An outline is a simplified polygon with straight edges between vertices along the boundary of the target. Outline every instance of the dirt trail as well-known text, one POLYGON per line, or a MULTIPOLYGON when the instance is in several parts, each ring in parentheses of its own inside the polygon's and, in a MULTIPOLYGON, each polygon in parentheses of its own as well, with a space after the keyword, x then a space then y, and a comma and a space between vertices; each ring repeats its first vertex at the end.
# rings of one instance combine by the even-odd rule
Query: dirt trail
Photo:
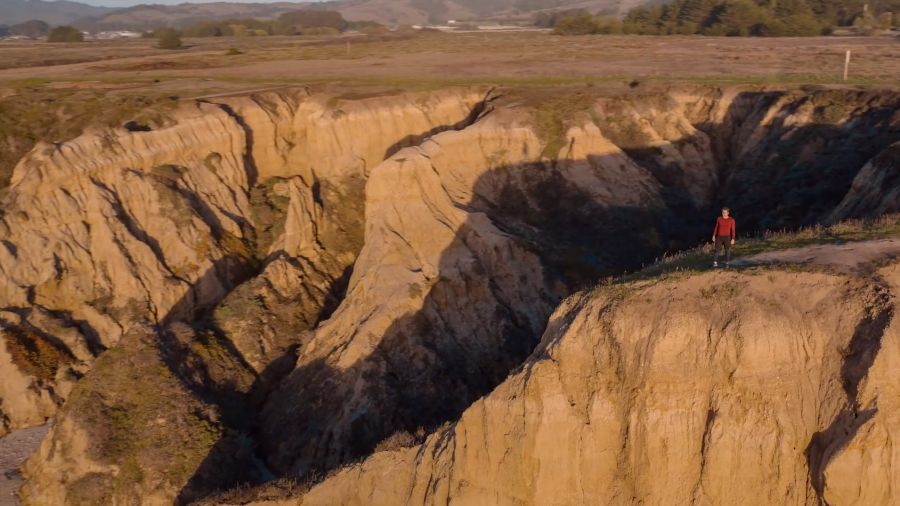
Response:
POLYGON ((746 266, 779 263, 790 263, 827 266, 837 267, 840 271, 852 271, 864 265, 894 257, 900 256, 900 238, 884 239, 836 244, 815 245, 759 254, 735 260, 732 264, 736 266, 746 266))
POLYGON ((21 483, 18 468, 38 447, 50 428, 50 424, 41 426, 18 430, 0 438, 0 506, 15 506, 19 504, 15 494, 21 483))

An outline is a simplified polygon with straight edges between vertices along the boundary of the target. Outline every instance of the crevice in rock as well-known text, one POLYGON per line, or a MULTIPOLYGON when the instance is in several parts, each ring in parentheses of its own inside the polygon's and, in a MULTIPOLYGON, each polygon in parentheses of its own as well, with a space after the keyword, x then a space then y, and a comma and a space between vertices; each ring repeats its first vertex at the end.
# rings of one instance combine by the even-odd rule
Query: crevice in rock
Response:
POLYGON ((404 148, 420 145, 425 141, 438 134, 447 131, 458 131, 463 130, 473 125, 493 111, 492 103, 503 96, 496 93, 496 88, 491 87, 484 97, 484 98, 473 107, 467 117, 458 123, 450 125, 438 125, 424 133, 411 135, 397 142, 387 149, 383 158, 386 160, 404 148))
POLYGON ((825 485, 825 472, 832 458, 843 448, 852 441, 859 429, 877 414, 878 409, 875 405, 862 410, 858 397, 858 389, 878 355, 884 334, 894 315, 894 308, 890 291, 886 283, 878 278, 872 278, 873 294, 874 299, 867 309, 868 314, 857 326, 845 352, 841 370, 842 387, 846 396, 846 405, 830 423, 826 428, 814 434, 805 450, 809 475, 809 481, 820 505, 829 505, 824 497, 825 485))
POLYGON ((254 142, 254 133, 252 129, 243 117, 239 114, 229 105, 224 103, 205 100, 199 100, 198 102, 212 105, 218 107, 236 122, 243 131, 245 136, 245 144, 243 156, 243 162, 248 178, 248 189, 256 185, 259 173, 253 154, 254 142))
MULTIPOLYGON (((167 271, 172 278, 190 286, 192 283, 188 280, 176 274, 169 265, 166 259, 158 240, 147 233, 133 217, 126 210, 117 192, 101 181, 92 178, 92 182, 107 198, 107 200, 121 222, 135 239, 147 246, 161 266, 167 271)), ((123 252, 127 249, 122 245, 123 252)))

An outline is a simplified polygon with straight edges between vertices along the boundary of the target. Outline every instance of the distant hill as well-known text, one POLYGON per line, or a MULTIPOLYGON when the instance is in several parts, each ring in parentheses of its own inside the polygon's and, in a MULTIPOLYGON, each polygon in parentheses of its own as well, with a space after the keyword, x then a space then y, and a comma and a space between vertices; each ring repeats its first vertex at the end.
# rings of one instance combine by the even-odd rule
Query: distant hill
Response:
POLYGON ((78 24, 80 28, 92 30, 139 29, 150 29, 162 26, 182 27, 204 20, 211 20, 235 18, 273 18, 285 12, 299 9, 322 8, 330 3, 300 3, 288 2, 266 3, 246 3, 216 2, 212 3, 193 4, 187 3, 176 5, 141 5, 116 10, 94 18, 81 20, 78 24))
POLYGON ((373 20, 390 24, 417 24, 445 22, 449 19, 461 20, 478 19, 526 19, 541 11, 571 9, 584 9, 592 13, 613 14, 623 14, 633 7, 649 3, 660 3, 643 0, 348 0, 341 3, 339 9, 346 18, 353 20, 373 20))
POLYGON ((149 4, 117 9, 97 7, 70 1, 20 0, 1 0, 0 25, 10 25, 32 19, 40 19, 52 25, 73 24, 85 30, 150 29, 162 26, 184 27, 200 21, 235 18, 273 18, 285 12, 300 9, 323 9, 338 10, 349 20, 358 21, 369 20, 391 25, 441 23, 451 20, 498 19, 523 20, 531 18, 537 12, 549 10, 584 9, 592 13, 611 14, 623 14, 635 6, 658 2, 643 0, 341 0, 326 2, 298 2, 252 3, 219 2, 198 4, 160 5, 149 4))
POLYGON ((58 1, 30 0, 0 0, 0 25, 12 25, 26 21, 36 19, 44 21, 51 25, 67 24, 83 18, 98 16, 116 10, 111 8, 98 7, 76 2, 62 0, 58 1))

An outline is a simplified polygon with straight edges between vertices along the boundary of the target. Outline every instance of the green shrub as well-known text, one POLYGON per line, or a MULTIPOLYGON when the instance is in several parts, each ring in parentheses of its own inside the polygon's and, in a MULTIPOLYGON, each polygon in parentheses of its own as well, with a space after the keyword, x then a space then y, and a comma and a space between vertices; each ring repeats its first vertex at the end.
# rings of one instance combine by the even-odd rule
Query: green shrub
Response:
POLYGON ((157 47, 161 49, 165 49, 174 50, 183 48, 180 32, 172 28, 163 28, 158 30, 154 34, 156 39, 158 40, 157 47))
POLYGON ((852 23, 858 33, 869 33, 878 28, 888 26, 892 23, 891 4, 877 4, 874 9, 863 12, 862 4, 836 9, 825 0, 673 0, 669 4, 637 7, 629 11, 624 18, 621 26, 623 33, 647 35, 684 34, 699 34, 717 36, 815 36, 833 34, 833 26, 847 26, 852 23))
POLYGON ((623 28, 622 23, 618 18, 611 16, 598 16, 595 20, 595 33, 600 34, 619 34, 623 33, 623 28))
POLYGON ((279 16, 273 25, 273 33, 277 34, 288 35, 306 34, 307 30, 313 28, 330 28, 338 32, 345 30, 348 26, 347 22, 339 12, 323 10, 297 10, 284 13, 279 16))
POLYGON ((58 26, 51 30, 48 35, 48 42, 83 42, 84 38, 82 32, 71 26, 58 26))
POLYGON ((575 15, 563 17, 559 19, 554 27, 554 33, 560 35, 587 35, 595 33, 597 26, 593 15, 583 13, 575 15))

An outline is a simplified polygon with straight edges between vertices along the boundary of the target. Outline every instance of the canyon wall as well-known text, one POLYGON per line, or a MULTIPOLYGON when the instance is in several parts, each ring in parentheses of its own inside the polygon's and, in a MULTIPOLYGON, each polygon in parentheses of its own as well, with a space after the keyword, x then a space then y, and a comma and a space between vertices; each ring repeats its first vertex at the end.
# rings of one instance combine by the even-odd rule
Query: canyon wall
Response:
MULTIPOLYGON (((25 468, 24 498, 34 504, 187 502, 231 485, 282 476, 304 480, 366 456, 396 432, 454 434, 440 426, 466 417, 505 388, 492 393, 537 347, 553 309, 570 293, 708 237, 708 213, 721 203, 732 205, 744 231, 877 213, 880 207, 845 207, 864 170, 889 156, 900 137, 899 96, 891 92, 753 90, 699 88, 611 95, 585 89, 561 97, 529 91, 454 90, 373 97, 311 95, 301 90, 186 104, 167 125, 151 132, 97 131, 58 146, 42 145, 18 165, 4 208, 0 272, 6 281, 0 363, 4 427, 38 424, 64 404, 55 428, 25 468), (157 411, 163 427, 180 427, 206 442, 183 452, 182 469, 174 473, 168 463, 184 443, 153 443, 140 432, 157 411), (156 381, 181 402, 148 404, 140 394, 156 381), (126 380, 131 349, 154 374, 126 380), (105 452, 106 440, 132 441, 105 452)), ((845 330, 886 313, 864 302, 881 298, 853 280, 823 276, 794 279, 802 287, 820 285, 821 307, 797 292, 778 321, 814 342, 808 351, 770 350, 788 370, 798 364, 819 370, 804 397, 803 411, 754 403, 758 419, 783 410, 786 441, 806 444, 844 411, 834 343, 849 343, 845 330), (820 324, 813 339, 805 311, 819 311, 836 330, 820 324), (845 316, 827 313, 842 297, 861 302, 845 316)), ((693 436, 653 441, 655 411, 637 411, 644 440, 615 454, 619 472, 650 477, 668 463, 619 463, 648 445, 681 445, 666 459, 697 458, 693 436)), ((624 363, 601 390, 589 376, 610 373, 601 358, 574 382, 623 414, 635 408, 615 382, 643 374, 638 362, 624 363)), ((665 383, 708 415, 732 385, 707 370, 693 392, 688 380, 665 383)), ((820 467, 812 473, 793 454, 785 461, 781 484, 807 473, 810 484, 790 499, 825 493, 827 444, 823 437, 810 458, 820 467)), ((500 500, 526 482, 525 503, 556 490, 510 477, 500 468, 483 476, 501 488, 488 492, 500 500)), ((368 490, 342 478, 324 483, 305 500, 364 500, 345 493, 368 490)), ((400 482, 421 464, 408 451, 387 458, 382 453, 340 477, 402 454, 395 485, 373 493, 405 490, 400 482)), ((637 485, 612 477, 585 497, 624 498, 637 485)), ((753 361, 746 389, 760 392, 774 370, 753 361)), ((693 359, 728 368, 741 360, 707 350, 693 359)), ((763 281, 750 281, 747 294, 777 304, 763 281)), ((694 307, 718 297, 697 287, 684 293, 694 307)), ((741 398, 722 407, 722 422, 739 417, 741 398)), ((506 422, 520 424, 523 438, 533 430, 517 413, 510 405, 506 422)), ((644 500, 676 490, 663 480, 644 500)), ((737 435, 720 452, 725 460, 744 436, 737 435)), ((449 477, 436 472, 433 487, 450 486, 449 477)), ((623 432, 591 434, 610 444, 623 432)), ((648 319, 682 318, 678 308, 648 319)), ((715 474, 705 478, 710 489, 724 485, 715 474)), ((677 367, 665 361, 660 375, 675 374, 677 367)), ((691 407, 689 429, 703 424, 691 407)), ((747 442, 760 424, 746 422, 747 442)), ((761 448, 758 463, 776 454, 761 448)), ((486 453, 465 458, 490 463, 486 453)), ((731 491, 701 492, 712 498, 731 491)), ((536 473, 528 466, 509 473, 536 473)))
MULTIPOLYGON (((92 367, 95 357, 117 347, 122 336, 147 324, 164 327, 153 346, 167 348, 166 366, 176 371, 188 390, 202 388, 234 398, 250 391, 255 377, 302 339, 301 332, 315 324, 333 301, 360 247, 364 200, 363 189, 368 170, 391 152, 436 130, 458 127, 476 115, 487 91, 473 90, 401 95, 393 99, 311 96, 302 91, 231 99, 231 103, 194 103, 173 112, 166 125, 154 131, 101 130, 60 145, 41 145, 19 164, 4 203, 0 273, 3 279, 0 408, 3 430, 45 422, 64 403, 72 387, 92 367), (245 300, 228 305, 230 293, 248 293, 269 305, 251 304, 254 319, 282 324, 277 334, 246 330, 245 300), (176 325, 178 321, 215 320, 197 330, 176 325), (364 132, 360 125, 383 124, 381 132, 364 132), (279 314, 279 302, 286 300, 291 304, 279 314), (215 318, 202 316, 218 305, 215 318)), ((86 428, 69 419, 48 440, 47 452, 56 460, 39 467, 48 477, 30 492, 37 503, 64 501, 47 483, 62 480, 70 485, 90 473, 91 444, 67 446, 71 453, 54 452, 51 441, 66 440, 86 428)), ((105 414, 131 410, 139 385, 124 382, 108 385, 105 414)), ((69 412, 88 411, 97 399, 82 396, 72 401, 69 412)), ((113 375, 129 364, 106 361, 102 370, 113 375)), ((178 493, 171 483, 159 492, 170 498, 178 493)), ((112 457, 114 476, 123 462, 112 457)), ((124 498, 142 492, 125 490, 124 498)), ((143 491, 157 486, 150 480, 143 491)))
POLYGON ((470 406, 458 421, 430 436, 421 446, 377 453, 362 463, 348 467, 289 504, 791 504, 892 504, 896 501, 898 452, 889 442, 898 432, 897 363, 900 358, 900 334, 894 315, 900 267, 895 262, 869 278, 774 269, 734 273, 713 273, 607 286, 583 292, 566 300, 552 316, 539 348, 526 364, 493 392, 470 406))
POLYGON ((686 247, 709 234, 704 216, 714 204, 726 199, 748 229, 762 223, 805 223, 826 218, 829 208, 817 214, 810 210, 850 184, 835 172, 854 173, 900 138, 900 123, 886 110, 900 106, 900 97, 845 93, 806 96, 767 91, 695 90, 663 95, 591 98, 586 108, 563 119, 561 139, 554 139, 537 106, 514 100, 465 130, 438 134, 420 146, 399 152, 374 170, 367 186, 366 238, 346 297, 333 317, 321 325, 301 351, 295 368, 268 400, 263 411, 261 436, 269 464, 279 473, 298 477, 365 455, 396 431, 422 432, 456 419, 465 405, 484 394, 529 353, 538 340, 547 317, 564 295, 605 275, 640 266, 651 255, 686 247), (838 149, 825 143, 853 123, 867 132, 838 149), (814 157, 826 150, 854 151, 858 166, 834 165, 834 159, 814 157), (842 116, 823 126, 815 119, 821 107, 840 101, 842 116), (781 186, 819 172, 830 175, 826 181, 781 191, 781 186), (546 147, 557 145, 559 150, 547 157, 546 147), (286 438, 283 429, 288 425, 297 431, 286 438), (758 191, 744 188, 761 180, 758 191))

